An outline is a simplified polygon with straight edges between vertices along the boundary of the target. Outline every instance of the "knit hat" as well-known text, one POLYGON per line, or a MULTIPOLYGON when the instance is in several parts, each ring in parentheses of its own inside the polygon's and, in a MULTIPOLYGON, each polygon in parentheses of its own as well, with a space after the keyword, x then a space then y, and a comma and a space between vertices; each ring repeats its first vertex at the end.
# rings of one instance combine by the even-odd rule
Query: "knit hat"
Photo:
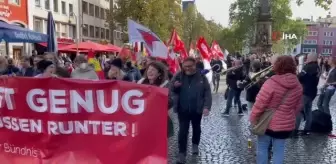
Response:
POLYGON ((114 66, 120 68, 118 69, 122 69, 122 60, 119 58, 117 58, 113 60, 110 64, 114 66))
POLYGON ((37 66, 38 70, 41 70, 39 71, 44 72, 49 66, 53 65, 53 62, 46 60, 41 60, 41 61, 37 63, 37 66))

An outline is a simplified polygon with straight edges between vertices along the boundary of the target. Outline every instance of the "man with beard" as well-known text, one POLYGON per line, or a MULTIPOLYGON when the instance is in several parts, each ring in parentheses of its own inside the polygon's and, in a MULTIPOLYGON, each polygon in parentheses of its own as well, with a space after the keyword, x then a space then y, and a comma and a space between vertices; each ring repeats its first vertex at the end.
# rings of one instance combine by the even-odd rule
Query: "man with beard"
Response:
POLYGON ((179 126, 178 143, 179 147, 178 164, 185 164, 186 161, 188 138, 190 123, 191 122, 193 130, 192 141, 192 154, 196 155, 200 152, 198 146, 200 142, 201 130, 201 124, 202 116, 208 116, 211 108, 212 102, 212 97, 211 92, 210 85, 206 77, 197 70, 196 65, 196 61, 194 58, 188 57, 183 62, 182 66, 183 70, 175 75, 172 80, 171 85, 172 83, 171 90, 173 94, 174 103, 174 111, 178 113, 179 126))

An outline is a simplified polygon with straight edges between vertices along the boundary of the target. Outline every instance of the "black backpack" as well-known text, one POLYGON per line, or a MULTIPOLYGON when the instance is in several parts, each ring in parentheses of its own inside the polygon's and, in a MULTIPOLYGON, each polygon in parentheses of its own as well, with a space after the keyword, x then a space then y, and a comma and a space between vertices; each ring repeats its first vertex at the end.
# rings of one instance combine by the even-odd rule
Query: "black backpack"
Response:
POLYGON ((311 131, 315 133, 321 133, 328 134, 333 131, 332 119, 331 115, 328 114, 323 112, 323 111, 318 110, 314 110, 312 113, 312 118, 311 131))

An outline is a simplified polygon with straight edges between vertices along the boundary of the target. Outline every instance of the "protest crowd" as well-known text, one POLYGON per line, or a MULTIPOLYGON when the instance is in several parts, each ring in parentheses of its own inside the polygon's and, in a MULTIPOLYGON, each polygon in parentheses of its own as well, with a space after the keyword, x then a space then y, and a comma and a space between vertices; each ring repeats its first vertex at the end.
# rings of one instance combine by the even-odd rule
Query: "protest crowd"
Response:
MULTIPOLYGON (((57 52, 46 52, 39 54, 35 51, 18 61, 0 55, 0 74, 4 86, 9 78, 26 77, 45 79, 69 79, 73 82, 86 82, 89 88, 93 82, 97 88, 103 82, 117 82, 112 86, 133 87, 128 89, 139 95, 145 94, 134 90, 139 86, 149 86, 160 92, 159 88, 168 92, 164 99, 169 101, 165 101, 159 96, 149 100, 157 100, 161 102, 154 107, 175 111, 178 118, 178 153, 177 164, 186 164, 190 123, 192 127, 192 142, 191 151, 192 155, 198 155, 202 131, 201 126, 202 118, 209 115, 212 107, 212 93, 218 93, 220 78, 226 76, 226 90, 224 96, 227 104, 221 114, 226 117, 230 117, 232 107, 238 108, 237 115, 250 114, 251 130, 252 134, 257 135, 257 149, 256 158, 258 164, 266 164, 271 156, 274 164, 283 164, 286 138, 310 134, 315 131, 328 133, 332 131, 329 103, 335 91, 336 73, 334 69, 336 65, 336 59, 332 57, 328 59, 320 58, 313 53, 296 56, 267 54, 241 54, 237 52, 229 54, 226 50, 224 54, 215 40, 210 48, 204 38, 200 37, 197 43, 198 54, 187 53, 183 44, 174 30, 169 42, 165 45, 154 33, 138 30, 145 28, 133 21, 129 20, 130 41, 140 41, 133 38, 141 38, 149 52, 147 56, 139 56, 134 50, 132 46, 124 46, 118 54, 109 54, 93 51, 89 46, 86 53, 76 52, 76 56, 57 52), (312 111, 312 102, 316 98, 320 87, 320 92, 318 100, 319 111, 312 111), (299 130, 302 118, 306 121, 304 131, 299 130), (240 99, 243 92, 248 103, 244 105, 240 99), (322 86, 318 86, 320 77, 326 80, 322 86), (327 121, 327 125, 317 123, 322 120, 327 121), (158 42, 156 46, 152 46, 153 42, 158 42), (136 32, 139 36, 132 36, 136 32)), ((167 127, 161 127, 167 134, 167 138, 174 136, 174 125, 167 111, 163 117, 167 117, 167 127)), ((161 143, 160 148, 156 153, 160 154, 163 159, 167 156, 166 148, 162 148, 162 138, 156 140, 156 144, 161 143)), ((125 131, 126 124, 117 123, 117 133, 128 136, 125 131)), ((121 108, 130 108, 129 98, 122 103, 121 108)), ((147 150, 145 155, 137 151, 133 154, 140 154, 137 159, 150 154, 152 150, 147 150)), ((81 100, 76 100, 75 105, 88 103, 93 109, 94 105, 81 100)), ((120 158, 123 164, 136 159, 120 158)), ((119 105, 109 113, 104 111, 108 114, 115 113, 119 105)), ((147 94, 152 96, 156 94, 146 90, 147 94)), ((132 120, 134 115, 129 113, 128 119, 132 120)), ((105 162, 109 160, 109 156, 103 156, 105 162)), ((85 95, 87 99, 93 100, 92 96, 85 95)), ((142 130, 148 128, 141 124, 142 130)), ((136 136, 134 132, 132 127, 132 137, 136 136)), ((128 151, 126 145, 122 151, 128 151)), ((100 102, 94 101, 98 105, 102 106, 100 102)), ((36 107, 35 111, 39 111, 40 107, 36 107)), ((120 137, 113 139, 120 141, 120 137)), ((119 93, 118 89, 113 93, 119 93)), ((31 156, 37 156, 35 152, 31 156)), ((72 115, 73 119, 78 117, 72 115)), ((59 133, 55 130, 53 134, 59 133)), ((65 85, 67 81, 62 81, 65 85)), ((61 103, 66 104, 65 100, 61 103)))

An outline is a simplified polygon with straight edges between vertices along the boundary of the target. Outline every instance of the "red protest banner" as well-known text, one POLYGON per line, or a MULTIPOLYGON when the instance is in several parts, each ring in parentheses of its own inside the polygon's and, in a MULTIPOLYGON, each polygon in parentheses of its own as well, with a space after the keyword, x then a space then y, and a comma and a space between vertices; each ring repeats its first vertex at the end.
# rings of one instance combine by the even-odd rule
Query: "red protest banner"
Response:
POLYGON ((152 164, 146 161, 160 160, 154 164, 167 163, 167 104, 167 90, 150 86, 145 86, 126 82, 110 81, 81 81, 68 79, 48 78, 0 78, 0 158, 1 164, 152 164))

